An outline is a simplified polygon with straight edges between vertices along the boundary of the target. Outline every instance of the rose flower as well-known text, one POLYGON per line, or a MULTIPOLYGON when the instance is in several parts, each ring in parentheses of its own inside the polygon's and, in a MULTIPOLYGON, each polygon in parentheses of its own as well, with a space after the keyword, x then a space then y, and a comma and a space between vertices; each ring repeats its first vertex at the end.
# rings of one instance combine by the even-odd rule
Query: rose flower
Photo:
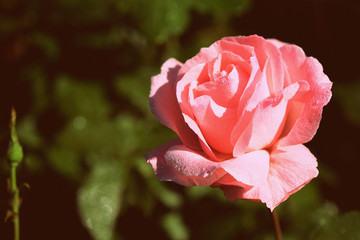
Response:
POLYGON ((196 56, 188 60, 183 64, 174 59, 167 60, 161 68, 161 73, 151 78, 150 106, 153 113, 161 123, 175 131, 179 137, 148 153, 146 157, 160 180, 171 181, 187 186, 208 186, 221 188, 228 200, 245 199, 264 202, 271 210, 318 175, 317 160, 304 144, 312 139, 318 128, 322 113, 323 106, 327 104, 331 97, 331 83, 323 71, 322 65, 314 58, 306 56, 300 47, 275 40, 254 35, 250 36, 226 37, 201 50, 196 56))

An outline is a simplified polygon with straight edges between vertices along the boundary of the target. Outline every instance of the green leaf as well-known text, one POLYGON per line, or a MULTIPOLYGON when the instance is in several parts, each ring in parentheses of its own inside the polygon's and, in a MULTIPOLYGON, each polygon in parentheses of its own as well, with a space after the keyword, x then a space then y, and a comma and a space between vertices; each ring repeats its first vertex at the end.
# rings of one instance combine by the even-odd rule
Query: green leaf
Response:
POLYGON ((135 106, 147 114, 150 114, 149 100, 150 84, 150 80, 153 75, 155 75, 157 70, 147 67, 143 67, 138 69, 135 73, 131 74, 118 76, 115 80, 114 83, 115 88, 119 94, 125 97, 135 106))
POLYGON ((55 86, 55 99, 58 106, 63 113, 69 117, 73 117, 80 116, 96 120, 101 120, 108 116, 110 109, 110 105, 106 98, 103 90, 100 86, 95 84, 85 83, 78 81, 65 75, 61 75, 56 79, 55 86))
POLYGON ((249 0, 208 0, 206 1, 193 1, 193 6, 197 11, 207 13, 209 12, 215 15, 220 15, 228 18, 234 15, 238 16, 245 12, 249 8, 251 1, 249 0))
POLYGON ((18 132, 19 138, 23 144, 27 146, 27 147, 36 148, 40 148, 43 143, 43 140, 37 129, 36 124, 35 118, 31 116, 26 116, 18 125, 18 132))
POLYGON ((189 239, 189 232, 187 228, 182 219, 181 215, 177 212, 171 212, 163 216, 161 223, 163 228, 164 228, 168 235, 170 239, 181 240, 189 239))
POLYGON ((182 33, 186 28, 189 21, 188 1, 180 0, 154 0, 150 1, 144 0, 140 0, 136 1, 131 1, 130 5, 132 13, 142 31, 152 40, 158 43, 164 43, 169 37, 176 36, 182 33))
POLYGON ((121 206, 122 193, 125 186, 125 171, 119 161, 110 161, 106 159, 99 159, 93 167, 87 180, 83 186, 80 189, 78 193, 78 207, 81 218, 84 224, 91 234, 96 240, 107 240, 114 239, 114 229, 116 217, 118 216, 121 206))
POLYGON ((81 160, 79 155, 78 152, 72 149, 64 148, 58 146, 52 148, 47 151, 47 156, 52 167, 58 172, 73 180, 80 180, 83 174, 83 171, 80 160, 81 160))
POLYGON ((169 189, 161 182, 156 178, 154 177, 153 179, 149 180, 150 189, 160 201, 168 207, 171 208, 175 208, 180 207, 182 203, 182 199, 181 195, 176 192, 169 189))
POLYGON ((136 150, 139 146, 139 138, 141 135, 143 124, 135 118, 129 115, 122 114, 118 116, 113 120, 109 121, 94 122, 87 118, 79 117, 74 118, 72 122, 69 122, 64 129, 58 136, 57 140, 60 145, 69 149, 73 149, 78 151, 89 152, 89 151, 101 153, 114 154, 120 156, 125 156, 136 150))
POLYGON ((57 58, 59 55, 59 50, 60 52, 56 39, 49 35, 49 34, 41 32, 34 32, 31 37, 31 42, 36 46, 43 50, 43 51, 49 59, 53 60, 57 58))

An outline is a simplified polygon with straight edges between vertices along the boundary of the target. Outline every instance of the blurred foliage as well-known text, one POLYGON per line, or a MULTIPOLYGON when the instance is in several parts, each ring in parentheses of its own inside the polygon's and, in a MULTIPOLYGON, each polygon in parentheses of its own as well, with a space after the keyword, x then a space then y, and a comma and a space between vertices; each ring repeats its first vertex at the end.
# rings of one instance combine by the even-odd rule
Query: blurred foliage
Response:
POLYGON ((344 111, 348 118, 350 120, 355 124, 360 125, 360 79, 357 80, 352 83, 343 84, 338 86, 335 93, 343 107, 344 111))
MULTIPOLYGON (((10 85, 14 88, 25 85, 23 94, 32 101, 24 100, 23 96, 17 95, 23 107, 18 126, 19 137, 26 150, 25 168, 31 175, 40 175, 49 168, 74 184, 78 190, 77 195, 78 212, 83 224, 94 239, 119 239, 125 236, 119 229, 131 221, 122 217, 130 209, 139 209, 154 229, 170 239, 232 239, 237 237, 247 239, 273 239, 271 219, 267 217, 267 210, 262 204, 245 201, 240 201, 230 204, 219 189, 194 187, 179 191, 175 184, 158 182, 150 166, 145 163, 144 156, 148 151, 175 137, 174 133, 159 124, 151 114, 148 104, 150 77, 158 73, 162 62, 169 57, 184 60, 194 55, 199 49, 222 37, 237 32, 228 24, 231 20, 244 14, 251 6, 251 0, 211 0, 203 1, 181 0, 86 0, 23 1, 7 0, 0 3, 3 12, 0 16, 1 47, 3 51, 2 61, 12 67, 3 69, 15 80, 10 85), (194 16, 201 20, 195 23, 194 16)), ((313 239, 328 239, 328 229, 340 228, 340 239, 351 239, 351 233, 359 234, 354 224, 359 220, 358 212, 339 216, 337 207, 331 203, 324 203, 315 184, 310 184, 279 207, 279 214, 285 227, 284 239, 307 239, 314 228, 313 239)), ((360 106, 356 103, 359 87, 344 87, 337 93, 344 96, 344 103, 352 117, 359 122, 359 115, 350 109, 360 106)))
POLYGON ((320 226, 314 234, 312 239, 323 240, 333 240, 342 239, 355 240, 360 238, 360 231, 359 227, 360 223, 360 212, 349 212, 341 216, 334 217, 323 223, 320 226))

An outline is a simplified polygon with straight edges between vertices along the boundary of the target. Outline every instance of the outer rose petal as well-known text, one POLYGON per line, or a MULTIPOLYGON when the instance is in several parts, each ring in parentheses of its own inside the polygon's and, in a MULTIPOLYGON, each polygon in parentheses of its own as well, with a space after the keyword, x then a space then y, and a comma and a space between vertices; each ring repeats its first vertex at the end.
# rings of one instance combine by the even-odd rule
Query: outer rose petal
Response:
POLYGON ((182 145, 175 145, 170 147, 165 154, 165 162, 174 169, 179 174, 182 176, 204 178, 196 184, 199 186, 208 186, 223 177, 225 174, 224 170, 227 172, 243 185, 250 186, 255 186, 266 181, 269 169, 269 154, 263 150, 256 151, 245 154, 237 158, 234 158, 220 162, 214 162, 206 158, 202 153, 194 151, 182 145))
POLYGON ((270 42, 278 48, 280 49, 281 47, 288 44, 288 43, 283 42, 276 39, 267 39, 268 42, 270 42))
POLYGON ((149 101, 152 112, 161 123, 176 132, 184 144, 188 145, 194 148, 200 148, 200 146, 196 136, 191 130, 185 122, 176 99, 175 91, 175 87, 177 80, 177 75, 179 70, 182 65, 181 63, 174 59, 169 59, 163 64, 161 69, 161 73, 153 77, 152 78, 151 88, 149 101))
POLYGON ((306 58, 301 48, 293 45, 284 45, 281 49, 285 63, 287 64, 287 69, 288 73, 291 77, 290 81, 294 82, 299 80, 303 80, 307 81, 310 87, 309 91, 300 98, 293 102, 291 107, 289 109, 288 120, 285 125, 283 136, 286 136, 280 140, 280 145, 294 145, 308 142, 312 139, 318 129, 321 118, 323 108, 329 101, 331 97, 331 88, 332 84, 328 78, 323 72, 323 69, 320 63, 315 59, 311 57, 306 58))
POLYGON ((185 186, 209 186, 218 179, 222 177, 226 173, 221 169, 217 170, 212 168, 211 176, 207 175, 199 176, 200 174, 192 176, 189 176, 178 173, 174 167, 166 162, 165 157, 169 149, 175 146, 180 146, 178 145, 182 143, 179 139, 175 139, 171 141, 164 144, 158 148, 153 150, 146 155, 147 162, 151 164, 158 179, 162 181, 172 181, 185 186))
POLYGON ((292 194, 299 190, 311 180, 318 175, 317 164, 316 158, 311 153, 305 146, 300 144, 292 146, 280 147, 273 151, 270 156, 270 168, 267 180, 255 187, 222 186, 221 187, 225 195, 229 200, 246 199, 264 202, 271 211, 278 205, 285 200, 292 194))

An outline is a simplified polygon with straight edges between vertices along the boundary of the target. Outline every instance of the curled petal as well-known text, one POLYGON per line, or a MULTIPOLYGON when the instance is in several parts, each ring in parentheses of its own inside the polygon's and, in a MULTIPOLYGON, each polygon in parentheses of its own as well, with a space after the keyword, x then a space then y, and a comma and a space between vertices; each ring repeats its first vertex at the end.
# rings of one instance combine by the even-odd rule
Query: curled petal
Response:
POLYGON ((172 167, 180 175, 188 177, 198 177, 206 179, 198 186, 205 186, 204 184, 210 185, 224 176, 226 172, 243 185, 252 186, 256 186, 266 181, 269 169, 269 154, 263 150, 256 151, 245 154, 237 158, 234 158, 220 162, 215 162, 210 160, 200 152, 194 151, 182 145, 172 145, 166 152, 164 157, 167 165, 172 167))
MULTIPOLYGON (((191 150, 182 145, 179 139, 176 139, 166 143, 158 148, 153 150, 146 155, 147 162, 151 164, 158 179, 162 181, 172 181, 185 186, 208 186, 210 185, 226 173, 220 169, 216 171, 208 160, 204 160, 201 155, 196 154, 191 150), (208 165, 204 164, 204 169, 204 171, 197 172, 189 167, 180 164, 184 164, 180 161, 185 158, 182 153, 187 154, 192 156, 190 157, 195 157, 195 161, 200 160, 207 161, 208 165), (180 166, 184 166, 184 172, 179 172, 180 166), (174 163, 178 163, 179 165, 177 168, 174 163), (186 149, 186 151, 182 150, 186 149), (207 166, 209 168, 205 168, 207 166)), ((194 163, 190 166, 193 167, 194 163)))
POLYGON ((185 122, 175 95, 175 87, 177 80, 177 76, 178 72, 182 65, 181 63, 174 59, 170 59, 164 63, 161 69, 161 73, 151 78, 151 87, 150 96, 149 100, 151 109, 156 118, 164 125, 176 132, 184 144, 186 144, 194 148, 200 148, 199 142, 197 140, 196 136, 193 132, 188 126, 185 122))

